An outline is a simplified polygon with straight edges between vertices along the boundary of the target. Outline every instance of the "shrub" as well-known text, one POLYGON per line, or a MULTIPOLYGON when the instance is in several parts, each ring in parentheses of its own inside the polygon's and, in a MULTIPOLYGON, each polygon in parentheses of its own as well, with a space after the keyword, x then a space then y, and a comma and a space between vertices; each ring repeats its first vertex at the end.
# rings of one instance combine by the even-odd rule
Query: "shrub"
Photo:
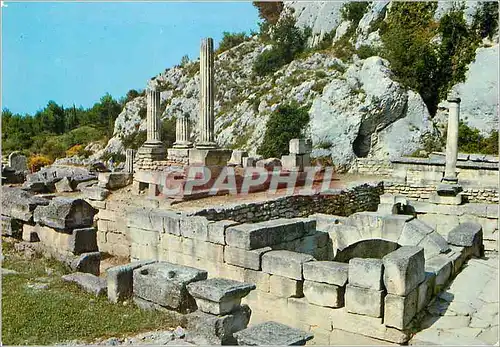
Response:
POLYGON ((147 137, 147 132, 145 131, 139 131, 132 133, 123 137, 122 139, 122 143, 125 148, 136 149, 136 150, 146 141, 147 137))
POLYGON ((240 44, 248 39, 248 37, 245 32, 237 33, 235 33, 223 32, 223 37, 215 54, 219 54, 227 50, 240 44))
POLYGON ((139 110, 138 114, 141 119, 145 119, 147 116, 147 108, 143 107, 139 110))
POLYGON ((481 3, 473 18, 473 27, 481 38, 488 37, 490 40, 494 34, 498 32, 499 3, 496 1, 487 1, 481 3))
POLYGON ((254 63, 253 68, 254 71, 257 75, 262 76, 274 72, 284 65, 289 63, 299 54, 304 51, 308 38, 311 34, 311 28, 300 29, 295 26, 295 20, 292 16, 288 16, 281 19, 273 29, 271 35, 271 42, 274 48, 264 51, 259 55, 254 63))
POLYGON ((114 164, 119 164, 117 163, 125 162, 126 158, 127 157, 123 154, 119 153, 114 153, 106 152, 102 155, 101 160, 105 162, 106 162, 111 159, 112 159, 114 164))
POLYGON ((254 1, 253 4, 258 10, 259 14, 259 17, 269 24, 276 24, 279 19, 284 6, 282 1, 254 1))
POLYGON ((188 55, 184 55, 181 59, 180 63, 180 67, 186 67, 186 65, 190 63, 190 59, 189 59, 188 55))
POLYGON ((176 135, 175 130, 176 132, 176 119, 177 118, 174 117, 166 119, 162 122, 161 137, 162 141, 166 144, 167 147, 170 147, 175 141, 176 135))
POLYGON ((308 110, 310 105, 299 107, 295 102, 287 105, 280 105, 271 115, 266 125, 267 127, 262 144, 258 149, 257 152, 267 158, 274 157, 278 158, 288 153, 289 145, 289 141, 294 138, 298 138, 302 136, 303 129, 306 127, 309 121, 309 117, 308 110))
POLYGON ((35 172, 39 171, 42 167, 52 164, 53 160, 45 156, 40 155, 37 155, 30 157, 28 163, 29 168, 32 173, 35 172))
POLYGON ((361 45, 356 51, 356 53, 360 59, 366 59, 372 56, 374 56, 378 55, 378 50, 368 45, 361 45))
POLYGON ((85 154, 85 150, 83 146, 78 144, 73 146, 66 151, 66 155, 67 157, 78 156, 82 156, 85 154))
POLYGON ((341 9, 341 16, 343 20, 347 20, 353 22, 357 27, 357 25, 362 18, 369 4, 369 2, 357 2, 353 1, 345 4, 341 9))

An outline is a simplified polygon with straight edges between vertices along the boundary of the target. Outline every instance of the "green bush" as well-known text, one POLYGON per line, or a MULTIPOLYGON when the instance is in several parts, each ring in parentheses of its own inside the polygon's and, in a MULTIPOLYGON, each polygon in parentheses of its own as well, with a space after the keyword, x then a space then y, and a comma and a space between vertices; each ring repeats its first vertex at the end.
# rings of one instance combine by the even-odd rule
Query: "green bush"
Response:
POLYGON ((125 136, 121 139, 124 147, 128 149, 135 149, 137 150, 146 140, 147 136, 147 132, 145 131, 138 131, 125 136))
POLYGON ((357 25, 362 18, 368 7, 369 3, 370 2, 361 2, 354 1, 346 3, 342 8, 341 11, 341 16, 343 20, 347 20, 352 22, 356 24, 357 25))
POLYGON ((176 117, 171 117, 173 118, 164 119, 166 120, 162 121, 161 138, 167 147, 171 147, 175 141, 176 121, 176 117))
POLYGON ((366 59, 372 56, 374 56, 378 55, 378 53, 377 49, 373 48, 372 46, 366 45, 361 45, 356 51, 356 53, 360 59, 366 59))
POLYGON ((237 33, 235 33, 223 32, 223 37, 215 54, 219 54, 229 49, 238 45, 247 40, 248 40, 248 37, 245 32, 237 33))
POLYGON ((294 138, 301 138, 303 130, 307 125, 309 121, 309 116, 308 112, 310 105, 301 107, 295 103, 292 103, 287 105, 280 105, 271 115, 266 125, 267 127, 262 144, 258 148, 257 152, 267 158, 275 157, 278 158, 288 153, 289 145, 289 141, 294 138))
POLYGON ((263 76, 276 71, 282 66, 289 63, 299 54, 305 50, 308 37, 311 35, 311 29, 309 28, 300 29, 295 26, 295 20, 292 16, 288 16, 281 19, 272 29, 271 38, 272 49, 264 51, 259 55, 254 63, 253 68, 256 75, 263 76))
POLYGON ((498 33, 499 5, 498 1, 487 1, 479 4, 479 7, 473 18, 473 28, 477 31, 478 35, 482 38, 488 37, 490 40, 497 31, 498 33))

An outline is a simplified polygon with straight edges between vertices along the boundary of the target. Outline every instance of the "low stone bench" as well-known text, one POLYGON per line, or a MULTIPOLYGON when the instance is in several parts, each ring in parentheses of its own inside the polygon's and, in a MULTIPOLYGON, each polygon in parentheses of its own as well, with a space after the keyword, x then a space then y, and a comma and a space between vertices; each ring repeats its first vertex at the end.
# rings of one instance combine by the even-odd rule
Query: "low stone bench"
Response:
POLYGON ((235 338, 237 339, 238 345, 258 346, 261 345, 305 345, 307 341, 312 339, 313 335, 277 322, 271 321, 263 323, 245 329, 234 334, 235 338))

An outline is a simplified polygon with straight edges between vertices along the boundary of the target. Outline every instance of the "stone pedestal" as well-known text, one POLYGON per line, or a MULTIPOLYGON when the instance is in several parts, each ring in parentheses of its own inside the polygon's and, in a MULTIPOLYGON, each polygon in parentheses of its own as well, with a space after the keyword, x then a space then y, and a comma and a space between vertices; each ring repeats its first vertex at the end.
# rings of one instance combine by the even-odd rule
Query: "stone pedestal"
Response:
POLYGON ((231 157, 232 153, 232 150, 216 149, 201 149, 198 148, 189 150, 189 164, 192 165, 215 166, 225 166, 231 157))

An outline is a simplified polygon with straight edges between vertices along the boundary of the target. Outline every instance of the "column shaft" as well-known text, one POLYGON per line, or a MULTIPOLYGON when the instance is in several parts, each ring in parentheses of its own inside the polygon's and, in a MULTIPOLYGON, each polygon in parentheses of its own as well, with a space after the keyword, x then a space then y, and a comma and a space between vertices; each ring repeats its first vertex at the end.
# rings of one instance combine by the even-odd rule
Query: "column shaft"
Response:
POLYGON ((458 155, 458 134, 459 124, 460 102, 460 98, 448 98, 449 106, 448 126, 447 131, 446 156, 446 162, 444 180, 447 181, 457 181, 456 167, 458 155))
POLYGON ((207 38, 202 40, 200 54, 200 117, 199 121, 200 133, 200 139, 197 147, 214 148, 216 147, 214 132, 214 61, 213 42, 212 38, 207 38))
POLYGON ((160 108, 160 93, 158 90, 154 90, 148 89, 147 92, 147 142, 150 143, 161 142, 161 133, 160 108))

